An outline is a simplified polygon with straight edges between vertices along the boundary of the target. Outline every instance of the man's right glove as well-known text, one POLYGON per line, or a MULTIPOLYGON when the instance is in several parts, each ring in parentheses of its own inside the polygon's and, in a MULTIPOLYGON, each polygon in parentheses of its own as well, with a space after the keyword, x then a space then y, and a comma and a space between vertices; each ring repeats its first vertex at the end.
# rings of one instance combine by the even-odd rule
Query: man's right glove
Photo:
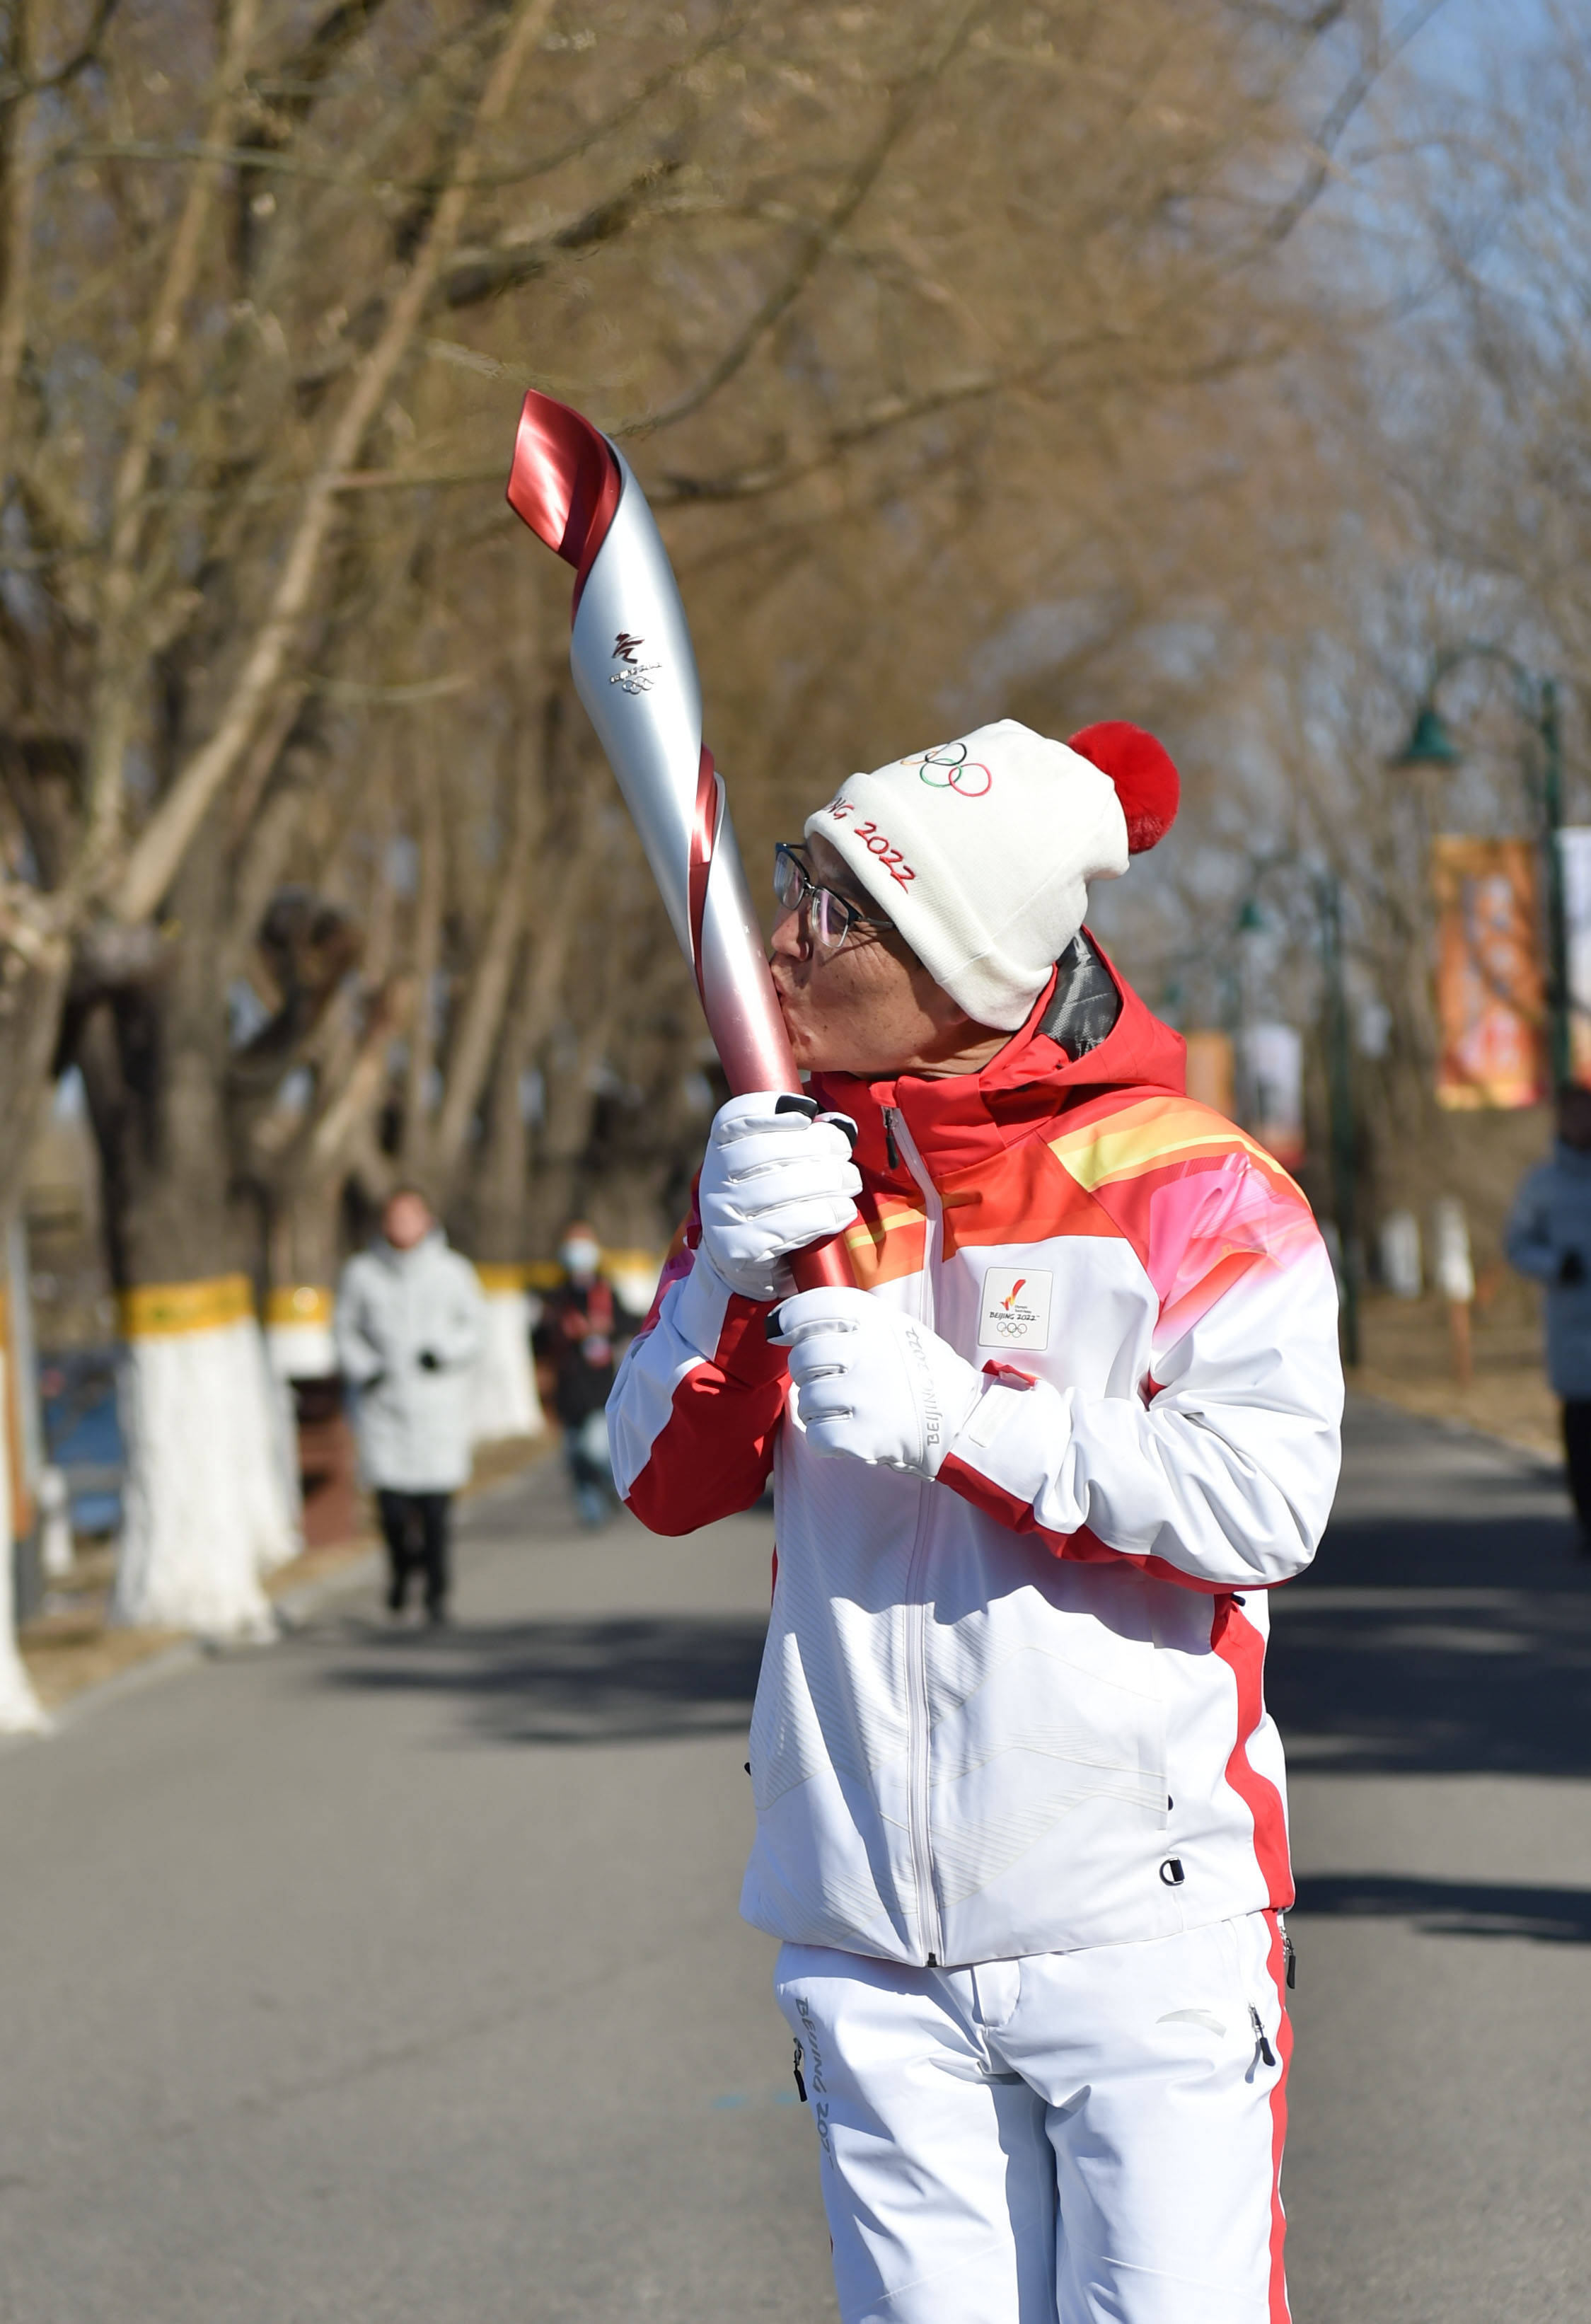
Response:
POLYGON ((851 1126, 843 1116, 814 1116, 811 1102, 768 1093, 738 1096, 719 1111, 713 1126, 697 1189, 704 1251, 718 1275, 733 1291, 762 1304, 785 1296, 795 1288, 787 1255, 839 1231, 852 1220, 862 1181, 851 1159, 851 1126))
POLYGON ((929 1328, 859 1289, 824 1287, 786 1300, 768 1324, 774 1343, 787 1346, 798 1420, 812 1450, 823 1455, 847 1457, 933 1480, 952 1441, 968 1421, 988 1384, 978 1370, 929 1328))

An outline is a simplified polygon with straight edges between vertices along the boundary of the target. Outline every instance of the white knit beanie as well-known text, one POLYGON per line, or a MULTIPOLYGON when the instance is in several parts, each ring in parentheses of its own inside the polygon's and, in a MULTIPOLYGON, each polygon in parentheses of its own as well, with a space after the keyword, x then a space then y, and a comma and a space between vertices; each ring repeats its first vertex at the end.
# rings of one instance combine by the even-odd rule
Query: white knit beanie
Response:
POLYGON ((1060 955, 1083 924, 1089 881, 1123 874, 1130 855, 1154 844, 1175 817, 1179 791, 1177 770, 1154 737, 1123 721, 1086 727, 1064 744, 1004 719, 954 741, 849 778, 831 803, 807 819, 805 830, 829 841, 942 987, 978 1022, 1012 1032, 1024 1024, 1060 955))

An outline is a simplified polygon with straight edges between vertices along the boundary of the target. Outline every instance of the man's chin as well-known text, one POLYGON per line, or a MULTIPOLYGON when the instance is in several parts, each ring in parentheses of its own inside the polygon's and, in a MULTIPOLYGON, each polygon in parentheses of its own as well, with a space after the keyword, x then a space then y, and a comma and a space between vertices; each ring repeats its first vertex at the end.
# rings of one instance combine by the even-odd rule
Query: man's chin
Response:
POLYGON ((776 978, 774 986, 776 999, 796 1063, 803 1070, 813 1070, 808 1034, 801 1020, 798 1008, 793 1006, 789 998, 780 988, 776 978))
POLYGON ((781 991, 776 979, 775 992, 796 1066, 805 1073, 829 1073, 845 1070, 834 1056, 832 1039, 826 1039, 821 1028, 814 1028, 804 1021, 799 1002, 781 991))
POLYGON ((825 1054, 826 1044, 786 1012, 785 1020, 794 1058, 798 1069, 809 1073, 832 1070, 832 1059, 825 1054))

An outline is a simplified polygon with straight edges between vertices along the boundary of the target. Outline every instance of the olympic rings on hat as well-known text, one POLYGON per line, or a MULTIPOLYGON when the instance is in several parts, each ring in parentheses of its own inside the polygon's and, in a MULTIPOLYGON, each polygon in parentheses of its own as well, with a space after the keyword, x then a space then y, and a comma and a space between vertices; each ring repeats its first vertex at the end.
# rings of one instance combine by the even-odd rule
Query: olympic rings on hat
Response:
POLYGON ((984 763, 966 761, 966 743, 956 742, 939 746, 903 761, 904 765, 916 765, 920 779, 930 788, 951 789, 967 798, 985 797, 992 788, 992 772, 984 763))

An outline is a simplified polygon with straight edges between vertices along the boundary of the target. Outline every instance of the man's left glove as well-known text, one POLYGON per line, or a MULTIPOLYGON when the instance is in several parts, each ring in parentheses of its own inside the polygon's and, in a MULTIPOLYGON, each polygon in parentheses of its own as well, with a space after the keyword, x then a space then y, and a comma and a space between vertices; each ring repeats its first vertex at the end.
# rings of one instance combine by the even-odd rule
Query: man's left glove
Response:
POLYGON ((890 1467, 929 1480, 935 1478, 946 1451, 976 1406, 986 1383, 979 1370, 929 1329, 860 1290, 822 1288, 786 1298, 768 1320, 769 1339, 787 1348, 798 1422, 814 1451, 890 1467))

